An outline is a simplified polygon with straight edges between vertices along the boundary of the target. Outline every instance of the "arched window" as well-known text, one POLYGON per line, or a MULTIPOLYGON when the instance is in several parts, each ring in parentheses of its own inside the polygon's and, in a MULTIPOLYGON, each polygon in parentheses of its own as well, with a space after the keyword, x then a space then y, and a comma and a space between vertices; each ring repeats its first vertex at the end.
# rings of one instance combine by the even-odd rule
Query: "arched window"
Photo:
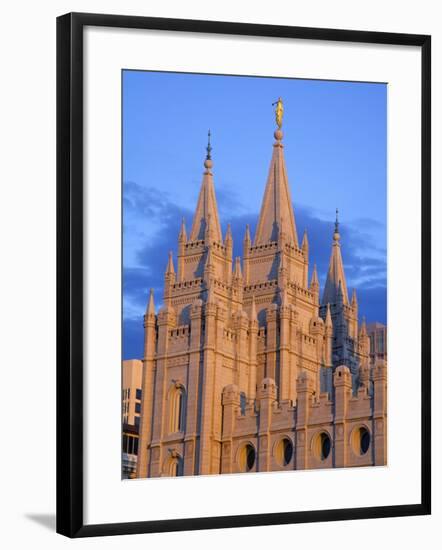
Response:
POLYGON ((185 420, 186 396, 184 387, 181 385, 175 385, 172 390, 170 396, 170 432, 172 433, 185 431, 185 420))
POLYGON ((165 467, 165 473, 167 477, 176 477, 184 475, 184 464, 183 459, 176 451, 172 451, 170 457, 167 461, 165 467))
POLYGON ((182 476, 183 474, 183 462, 181 458, 182 457, 178 457, 173 461, 171 469, 171 476, 174 477, 182 476))

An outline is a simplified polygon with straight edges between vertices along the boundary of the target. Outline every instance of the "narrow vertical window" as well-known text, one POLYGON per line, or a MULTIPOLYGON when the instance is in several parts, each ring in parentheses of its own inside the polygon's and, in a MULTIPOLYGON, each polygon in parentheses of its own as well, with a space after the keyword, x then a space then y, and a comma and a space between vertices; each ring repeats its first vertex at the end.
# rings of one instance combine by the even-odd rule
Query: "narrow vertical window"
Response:
POLYGON ((182 431, 183 429, 183 392, 180 388, 179 392, 177 406, 177 413, 178 417, 177 426, 177 431, 182 431))
POLYGON ((181 432, 185 430, 185 418, 186 398, 185 389, 181 386, 177 386, 179 387, 174 388, 171 394, 170 401, 170 433, 181 432))
POLYGON ((240 407, 241 415, 243 416, 245 415, 246 407, 246 394, 243 392, 241 392, 240 395, 240 407))

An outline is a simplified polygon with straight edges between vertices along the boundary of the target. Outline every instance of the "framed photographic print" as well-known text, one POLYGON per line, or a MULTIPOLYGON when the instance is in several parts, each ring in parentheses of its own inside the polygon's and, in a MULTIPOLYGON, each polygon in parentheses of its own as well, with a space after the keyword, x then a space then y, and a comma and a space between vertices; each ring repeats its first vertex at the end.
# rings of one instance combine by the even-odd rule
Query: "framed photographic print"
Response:
POLYGON ((67 14, 57 19, 57 271, 57 532, 74 537, 430 514, 430 36, 91 14, 67 14))

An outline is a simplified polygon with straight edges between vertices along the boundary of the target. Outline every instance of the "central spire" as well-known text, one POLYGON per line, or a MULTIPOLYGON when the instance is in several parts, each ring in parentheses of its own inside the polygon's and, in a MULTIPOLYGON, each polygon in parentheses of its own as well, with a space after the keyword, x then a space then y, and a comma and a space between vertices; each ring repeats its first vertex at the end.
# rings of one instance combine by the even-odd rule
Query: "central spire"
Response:
POLYGON ((273 152, 258 223, 254 241, 254 246, 269 243, 267 242, 277 241, 279 233, 284 233, 288 242, 298 247, 298 240, 294 215, 290 191, 288 181, 282 144, 283 132, 281 131, 283 108, 281 97, 276 103, 275 115, 278 128, 274 131, 274 136, 276 140, 273 146, 273 152))
POLYGON ((213 162, 211 156, 212 149, 211 142, 211 133, 209 129, 208 134, 208 143, 206 149, 207 153, 204 163, 205 170, 203 175, 203 179, 198 199, 189 240, 193 241, 205 239, 206 234, 210 234, 216 242, 222 242, 222 236, 219 219, 212 172, 213 162), (210 232, 208 230, 210 223, 210 232))
POLYGON ((338 213, 338 209, 336 209, 336 215, 332 249, 324 292, 322 299, 322 304, 324 305, 337 302, 340 294, 342 294, 342 298, 344 305, 349 305, 346 281, 341 252, 339 226, 338 213))

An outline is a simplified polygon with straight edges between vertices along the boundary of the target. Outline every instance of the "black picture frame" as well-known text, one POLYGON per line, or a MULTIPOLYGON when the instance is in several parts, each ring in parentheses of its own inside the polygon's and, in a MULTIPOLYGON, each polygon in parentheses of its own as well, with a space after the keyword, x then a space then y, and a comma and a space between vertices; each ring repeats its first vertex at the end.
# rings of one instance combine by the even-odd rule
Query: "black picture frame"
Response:
POLYGON ((239 23, 79 13, 70 13, 57 18, 57 528, 57 532, 70 537, 80 537, 281 524, 420 515, 431 514, 431 237, 431 120, 431 36, 422 35, 265 25, 239 23), (83 521, 83 248, 83 31, 86 26, 165 30, 199 33, 208 33, 379 44, 385 44, 421 47, 421 93, 421 151, 422 159, 421 180, 422 202, 422 353, 421 360, 422 398, 421 497, 421 502, 403 505, 260 514, 87 525, 83 521))

